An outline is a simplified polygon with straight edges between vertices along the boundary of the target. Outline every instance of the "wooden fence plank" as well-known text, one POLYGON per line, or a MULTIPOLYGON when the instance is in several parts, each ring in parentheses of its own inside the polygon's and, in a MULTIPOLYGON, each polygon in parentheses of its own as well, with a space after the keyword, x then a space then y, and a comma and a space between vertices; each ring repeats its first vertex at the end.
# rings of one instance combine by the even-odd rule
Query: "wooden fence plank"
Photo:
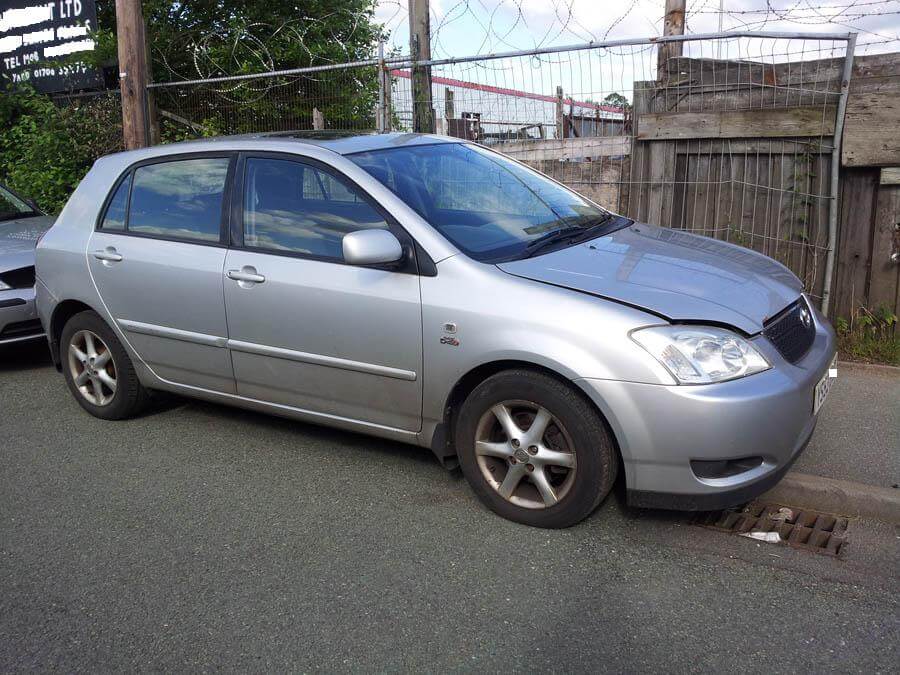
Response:
POLYGON ((648 113, 640 116, 639 140, 664 140, 710 138, 804 137, 833 135, 836 109, 832 106, 799 106, 790 108, 707 112, 648 113))
POLYGON ((900 265, 890 260, 891 253, 896 245, 895 241, 900 235, 900 185, 881 184, 878 191, 872 248, 871 272, 868 296, 869 308, 876 309, 883 305, 896 314, 900 314, 900 265))
POLYGON ((900 135, 897 131, 900 126, 900 79, 890 92, 884 90, 869 92, 851 92, 849 100, 842 145, 842 163, 846 166, 888 166, 897 165, 900 160, 900 135))
POLYGON ((871 248, 874 213, 880 170, 871 168, 846 169, 842 174, 842 188, 840 198, 840 229, 838 241, 838 253, 833 296, 834 300, 832 317, 848 318, 858 305, 868 305, 867 282, 871 261, 871 248))
POLYGON ((517 159, 533 161, 552 160, 578 160, 588 158, 624 156, 631 153, 631 138, 626 136, 617 137, 593 137, 558 139, 528 140, 504 142, 493 146, 497 150, 517 159))
POLYGON ((900 124, 900 52, 873 56, 860 57, 855 60, 848 101, 842 148, 842 164, 846 166, 900 166, 900 141, 896 130, 900 124))

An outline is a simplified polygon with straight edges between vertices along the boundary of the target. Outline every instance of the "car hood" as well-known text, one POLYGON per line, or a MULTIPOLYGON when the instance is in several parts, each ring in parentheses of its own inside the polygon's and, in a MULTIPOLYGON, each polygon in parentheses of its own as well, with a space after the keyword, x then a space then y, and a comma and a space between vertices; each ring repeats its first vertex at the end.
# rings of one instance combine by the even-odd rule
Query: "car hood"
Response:
POLYGON ((731 325, 748 334, 755 334, 761 330, 764 322, 796 299, 802 291, 802 283, 786 267, 762 254, 724 242, 671 229, 642 224, 633 224, 608 235, 539 256, 499 264, 500 268, 507 273, 607 298, 644 309, 673 321, 710 322, 731 325))
POLYGON ((53 225, 54 218, 47 216, 34 216, 8 221, 0 221, 0 271, 4 271, 32 265, 34 264, 34 251, 39 237, 53 225))

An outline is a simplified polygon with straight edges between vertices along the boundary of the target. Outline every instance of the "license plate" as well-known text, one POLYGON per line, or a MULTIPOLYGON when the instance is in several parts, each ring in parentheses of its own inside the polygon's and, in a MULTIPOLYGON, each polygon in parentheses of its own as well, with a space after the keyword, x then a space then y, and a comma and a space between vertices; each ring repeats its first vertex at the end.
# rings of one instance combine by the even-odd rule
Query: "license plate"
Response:
POLYGON ((824 403, 827 397, 831 387, 837 376, 836 363, 836 358, 827 371, 816 385, 814 391, 814 397, 813 414, 816 415, 824 403))

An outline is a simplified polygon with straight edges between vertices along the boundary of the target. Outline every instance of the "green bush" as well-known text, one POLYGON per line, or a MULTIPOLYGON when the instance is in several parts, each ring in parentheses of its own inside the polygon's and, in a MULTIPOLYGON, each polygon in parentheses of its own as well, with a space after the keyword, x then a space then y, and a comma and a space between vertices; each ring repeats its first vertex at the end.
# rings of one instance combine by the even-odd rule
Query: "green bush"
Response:
POLYGON ((48 97, 25 88, 0 93, 0 180, 21 194, 34 199, 43 210, 54 214, 59 212, 74 189, 97 158, 122 149, 121 114, 117 98, 108 95, 58 106, 48 97))

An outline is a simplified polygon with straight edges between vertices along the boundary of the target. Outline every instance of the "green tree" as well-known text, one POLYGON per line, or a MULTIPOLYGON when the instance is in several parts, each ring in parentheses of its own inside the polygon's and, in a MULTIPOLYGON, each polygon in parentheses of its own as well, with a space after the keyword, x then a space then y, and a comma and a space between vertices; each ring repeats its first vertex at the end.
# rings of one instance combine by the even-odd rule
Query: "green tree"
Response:
MULTIPOLYGON (((383 37, 381 26, 374 22, 375 0, 248 0, 173 2, 169 0, 144 0, 143 5, 154 82, 165 82, 202 79, 350 62, 374 57, 378 41, 383 37)), ((172 115, 163 118, 170 130, 169 141, 186 133, 209 135, 312 127, 312 108, 322 110, 328 128, 373 128, 377 87, 376 69, 370 67, 319 72, 313 75, 255 79, 238 82, 159 89, 155 92, 161 109, 191 123, 190 127, 171 125, 172 115)), ((115 3, 111 0, 98 1, 97 62, 108 65, 116 63, 115 3)))
MULTIPOLYGON (((151 54, 154 81, 164 81, 258 72, 264 67, 276 70, 357 60, 372 56, 382 33, 381 26, 374 21, 375 0, 196 0, 181 2, 167 0, 144 0, 142 4, 151 54)), ((108 64, 115 60, 115 1, 99 0, 97 38, 100 44, 99 58, 108 64)))
POLYGON ((614 92, 607 95, 603 100, 604 104, 610 105, 622 108, 624 110, 629 110, 631 106, 626 97, 616 92, 614 92))
MULTIPOLYGON (((190 0, 143 0, 153 81, 162 82, 269 71, 352 61, 373 57, 382 29, 374 20, 374 0, 190 0)), ((312 76, 249 80, 224 86, 179 87, 155 91, 158 104, 183 122, 172 122, 173 116, 163 118, 163 138, 170 141, 194 136, 294 128, 310 128, 313 106, 323 112, 328 127, 373 128, 377 84, 374 68, 320 72, 312 76)), ((0 91, 0 180, 36 200, 46 211, 57 212, 97 157, 121 149, 121 113, 115 96, 86 97, 61 106, 25 86, 0 91)), ((72 55, 68 61, 86 60, 107 70, 107 83, 114 86, 118 74, 114 0, 98 0, 98 24, 92 35, 98 45, 94 53, 72 55)))

